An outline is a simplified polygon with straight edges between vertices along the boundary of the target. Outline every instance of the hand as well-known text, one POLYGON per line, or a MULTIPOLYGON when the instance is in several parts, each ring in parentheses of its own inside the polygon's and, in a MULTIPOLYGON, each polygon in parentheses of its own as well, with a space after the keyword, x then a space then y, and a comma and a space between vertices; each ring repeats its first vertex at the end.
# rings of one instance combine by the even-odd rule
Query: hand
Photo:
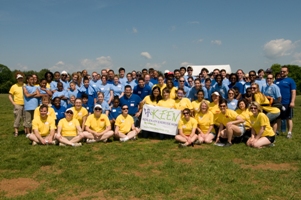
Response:
POLYGON ((40 141, 44 146, 46 143, 45 138, 44 140, 42 137, 42 140, 40 141))
POLYGON ((139 117, 140 115, 140 113, 138 111, 135 115, 135 117, 139 117))
POLYGON ((295 106, 295 103, 293 102, 291 102, 289 106, 292 108, 296 107, 295 106))

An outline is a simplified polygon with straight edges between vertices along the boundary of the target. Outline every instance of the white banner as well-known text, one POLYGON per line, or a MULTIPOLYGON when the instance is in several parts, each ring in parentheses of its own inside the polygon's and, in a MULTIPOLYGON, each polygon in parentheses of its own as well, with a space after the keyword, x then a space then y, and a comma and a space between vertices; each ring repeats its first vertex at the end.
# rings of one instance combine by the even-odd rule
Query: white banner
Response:
POLYGON ((172 109, 156 106, 149 105, 145 104, 143 107, 141 121, 140 128, 143 130, 155 132, 170 135, 176 135, 177 131, 178 123, 180 119, 181 115, 181 111, 179 110, 172 109))

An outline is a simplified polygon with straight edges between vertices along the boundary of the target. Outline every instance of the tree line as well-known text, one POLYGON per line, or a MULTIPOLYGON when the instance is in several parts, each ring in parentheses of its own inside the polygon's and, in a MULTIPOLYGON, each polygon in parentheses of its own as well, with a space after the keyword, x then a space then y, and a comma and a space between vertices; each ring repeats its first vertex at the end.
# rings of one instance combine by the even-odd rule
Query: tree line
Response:
MULTIPOLYGON (((8 67, 2 64, 0 64, 0 93, 8 93, 10 88, 16 81, 15 76, 17 72, 20 72, 20 70, 15 70, 11 71, 8 67)), ((301 94, 301 67, 297 65, 285 65, 289 67, 289 77, 293 78, 295 80, 297 88, 297 94, 301 94)), ((37 75, 39 79, 44 78, 44 74, 51 70, 45 69, 41 69, 38 73, 38 71, 31 70, 27 71, 21 71, 25 76, 26 77, 28 75, 35 74, 37 75)), ((273 64, 271 67, 272 71, 273 69, 273 74, 280 72, 281 68, 282 65, 278 64, 273 64)))

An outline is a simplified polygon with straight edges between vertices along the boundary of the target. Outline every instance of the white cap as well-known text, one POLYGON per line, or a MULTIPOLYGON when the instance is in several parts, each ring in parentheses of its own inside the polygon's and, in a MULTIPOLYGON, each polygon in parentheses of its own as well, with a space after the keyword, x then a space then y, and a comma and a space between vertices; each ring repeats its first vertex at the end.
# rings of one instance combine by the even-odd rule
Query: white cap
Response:
POLYGON ((20 74, 18 74, 16 78, 17 79, 22 78, 24 77, 20 74))
POLYGON ((211 94, 212 96, 213 94, 219 96, 221 95, 216 91, 211 94))
POLYGON ((171 72, 169 70, 165 70, 164 73, 165 74, 171 72))
POLYGON ((61 74, 69 74, 65 71, 62 71, 61 74))
POLYGON ((71 108, 67 108, 69 109, 66 109, 65 113, 68 111, 72 111, 73 114, 73 110, 71 108))
POLYGON ((96 104, 94 107, 94 109, 97 108, 97 107, 102 109, 102 106, 100 104, 96 104))

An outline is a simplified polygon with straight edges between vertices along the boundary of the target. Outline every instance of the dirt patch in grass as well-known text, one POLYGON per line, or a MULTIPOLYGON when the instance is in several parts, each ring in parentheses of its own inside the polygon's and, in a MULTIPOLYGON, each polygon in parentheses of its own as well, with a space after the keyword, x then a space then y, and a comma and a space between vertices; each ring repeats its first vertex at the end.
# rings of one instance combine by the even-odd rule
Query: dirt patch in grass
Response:
POLYGON ((61 169, 57 169, 51 166, 43 166, 39 169, 42 171, 44 172, 42 173, 49 173, 53 174, 58 175, 62 173, 62 170, 61 169))
POLYGON ((14 197, 22 195, 24 195, 28 192, 32 191, 39 187, 40 184, 32 179, 28 178, 18 178, 16 179, 5 179, 1 181, 0 182, 0 190, 5 192, 5 196, 8 197, 14 197))
POLYGON ((95 192, 91 192, 86 190, 81 192, 80 193, 80 194, 71 193, 65 194, 64 195, 57 198, 59 200, 78 200, 87 198, 92 199, 108 199, 108 198, 104 196, 104 192, 103 191, 95 192))
POLYGON ((269 162, 265 163, 256 165, 250 165, 240 164, 242 168, 248 169, 265 170, 294 170, 294 171, 298 170, 298 167, 294 166, 294 164, 290 163, 274 163, 269 162))

